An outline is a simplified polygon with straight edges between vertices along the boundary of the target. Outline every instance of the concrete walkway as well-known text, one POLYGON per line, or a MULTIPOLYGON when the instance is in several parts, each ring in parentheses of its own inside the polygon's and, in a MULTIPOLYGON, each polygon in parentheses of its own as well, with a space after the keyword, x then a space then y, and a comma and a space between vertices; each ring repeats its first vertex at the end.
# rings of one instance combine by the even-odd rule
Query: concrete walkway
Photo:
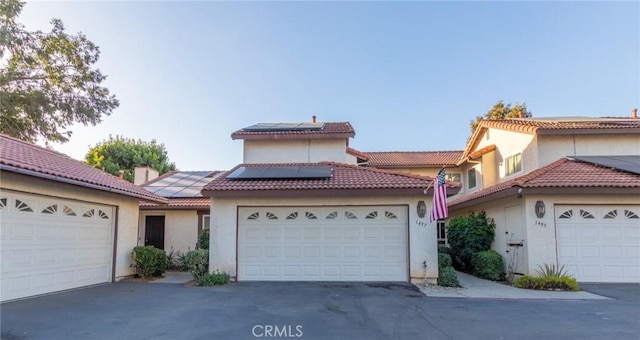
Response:
POLYGON ((163 277, 159 279, 151 281, 149 283, 165 283, 182 284, 187 282, 193 280, 193 276, 190 272, 176 271, 166 271, 163 277))
POLYGON ((541 291, 516 288, 511 286, 482 279, 460 272, 456 272, 458 276, 459 281, 463 288, 452 288, 429 285, 420 287, 423 293, 429 297, 464 298, 489 299, 537 299, 560 300, 582 300, 609 299, 605 297, 584 291, 574 292, 541 291))

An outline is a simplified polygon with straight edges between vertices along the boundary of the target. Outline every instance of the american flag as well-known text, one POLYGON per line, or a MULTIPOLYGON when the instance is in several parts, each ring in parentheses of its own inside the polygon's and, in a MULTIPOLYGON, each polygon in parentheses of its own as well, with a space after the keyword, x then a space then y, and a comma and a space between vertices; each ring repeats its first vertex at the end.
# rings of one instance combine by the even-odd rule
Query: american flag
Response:
POLYGON ((433 184, 434 192, 430 217, 430 221, 432 222, 435 220, 444 219, 448 217, 447 197, 446 192, 445 170, 443 167, 438 173, 436 177, 433 184))

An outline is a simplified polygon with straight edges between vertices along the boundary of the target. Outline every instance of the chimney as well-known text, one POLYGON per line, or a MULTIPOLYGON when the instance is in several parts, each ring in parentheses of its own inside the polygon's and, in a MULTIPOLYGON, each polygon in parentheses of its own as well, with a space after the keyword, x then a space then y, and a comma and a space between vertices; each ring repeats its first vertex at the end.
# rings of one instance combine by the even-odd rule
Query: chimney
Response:
POLYGON ((158 171, 155 170, 150 167, 145 165, 146 166, 135 167, 134 170, 134 184, 137 185, 141 185, 147 182, 157 178, 159 175, 158 171))
POLYGON ((312 122, 315 123, 316 123, 316 118, 317 118, 314 114, 312 117, 312 122))
POLYGON ((636 108, 635 107, 632 111, 632 118, 634 119, 638 119, 637 113, 638 109, 636 108))
POLYGON ((520 110, 518 114, 519 114, 519 118, 524 118, 524 111, 522 110, 520 110))
POLYGON ((118 178, 121 180, 125 179, 124 178, 124 170, 119 170, 118 178))

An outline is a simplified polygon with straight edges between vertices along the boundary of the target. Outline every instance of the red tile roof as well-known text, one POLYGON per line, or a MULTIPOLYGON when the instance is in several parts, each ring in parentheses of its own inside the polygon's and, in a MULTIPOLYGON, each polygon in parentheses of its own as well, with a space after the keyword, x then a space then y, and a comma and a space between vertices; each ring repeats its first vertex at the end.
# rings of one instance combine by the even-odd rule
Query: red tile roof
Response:
POLYGON ((169 203, 165 205, 156 204, 142 201, 140 203, 140 208, 144 210, 163 209, 161 210, 172 209, 176 210, 197 209, 210 209, 210 199, 205 197, 195 197, 193 198, 169 198, 169 203))
POLYGON ((470 138, 467 144, 461 160, 458 164, 461 164, 476 147, 485 131, 490 128, 540 135, 559 134, 599 134, 640 133, 640 119, 625 118, 589 117, 543 117, 541 118, 516 118, 500 120, 482 120, 470 138))
POLYGON ((167 200, 131 183, 81 162, 63 154, 4 135, 0 133, 0 170, 14 172, 46 179, 129 196, 160 203, 166 202, 167 200))
POLYGON ((383 168, 406 167, 430 167, 455 166, 457 162, 463 154, 463 151, 428 151, 402 152, 395 151, 391 152, 364 152, 369 157, 368 166, 383 168))
POLYGON ((257 131, 250 131, 243 129, 233 132, 231 136, 233 140, 238 139, 319 139, 342 138, 349 138, 355 136, 355 131, 349 122, 325 122, 320 130, 301 130, 257 131))
POLYGON ((350 147, 347 147, 346 150, 347 154, 349 154, 365 161, 369 159, 368 155, 366 153, 362 152, 350 147))
MULTIPOLYGON (((315 196, 325 194, 331 194, 356 195, 357 191, 378 190, 377 194, 384 195, 405 194, 410 193, 423 194, 424 189, 431 185, 432 177, 420 176, 330 162, 322 162, 320 163, 288 164, 241 164, 214 180, 203 189, 203 195, 217 197, 238 196, 245 192, 249 196, 257 195, 261 192, 269 192, 275 196, 281 196, 283 191, 293 194, 308 196, 315 196), (325 179, 275 179, 253 180, 233 180, 225 177, 241 166, 247 167, 264 166, 285 166, 332 165, 332 177, 325 179), (236 194, 228 194, 232 192, 236 194)), ((448 182, 449 194, 455 194, 459 189, 459 183, 448 182)))
POLYGON ((492 186, 452 200, 449 204, 450 209, 467 202, 466 206, 474 201, 484 198, 490 199, 497 194, 513 188, 533 189, 542 188, 548 189, 557 188, 610 188, 637 189, 637 194, 640 194, 640 175, 600 166, 590 163, 563 158, 546 166, 535 170, 525 175, 492 186))

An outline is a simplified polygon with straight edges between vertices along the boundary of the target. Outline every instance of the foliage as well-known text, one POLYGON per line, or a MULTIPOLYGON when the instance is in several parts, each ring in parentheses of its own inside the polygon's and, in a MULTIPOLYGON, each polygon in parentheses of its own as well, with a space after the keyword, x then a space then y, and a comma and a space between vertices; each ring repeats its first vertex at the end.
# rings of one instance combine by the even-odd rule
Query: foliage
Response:
POLYGON ((452 267, 452 260, 450 254, 438 253, 438 266, 439 270, 440 270, 447 267, 452 267))
POLYGON ((187 253, 185 259, 185 263, 187 268, 193 275, 195 279, 205 276, 208 272, 209 254, 208 250, 200 249, 195 249, 197 250, 192 250, 187 253))
POLYGON ((489 250, 495 237, 495 223, 493 219, 487 217, 484 211, 479 212, 481 213, 476 214, 472 212, 467 216, 460 216, 451 219, 447 227, 447 231, 448 241, 451 248, 454 267, 459 270, 466 271, 471 271, 472 267, 471 261, 474 254, 481 251, 489 250))
POLYGON ((509 104, 505 105, 501 99, 487 112, 482 116, 477 116, 476 119, 471 121, 470 126, 472 134, 474 133, 480 121, 485 120, 497 120, 509 118, 517 118, 521 115, 526 118, 532 117, 531 112, 527 111, 526 103, 513 105, 509 104))
POLYGON ((124 170, 124 179, 133 183, 134 172, 134 168, 139 166, 146 165, 156 170, 161 174, 177 169, 175 164, 170 162, 164 144, 158 144, 155 139, 150 142, 126 138, 121 136, 109 136, 109 138, 91 147, 85 156, 85 163, 92 166, 103 170, 117 176, 120 170, 124 170))
POLYGON ((448 287, 461 287, 457 277, 457 275, 453 267, 444 267, 446 268, 442 268, 439 272, 439 276, 437 282, 439 286, 448 287))
POLYGON ((545 264, 542 266, 538 266, 537 274, 541 277, 555 277, 559 278, 566 277, 570 277, 570 276, 566 270, 565 271, 564 265, 558 268, 555 264, 545 264))
POLYGON ((209 250, 210 234, 210 230, 211 229, 207 228, 203 230, 199 236, 198 241, 198 248, 201 249, 209 250))
POLYGON ((447 254, 452 255, 453 253, 452 249, 450 247, 442 245, 439 245, 438 248, 438 253, 447 254))
POLYGON ((162 275, 168 266, 168 260, 165 251, 151 246, 136 246, 132 252, 132 257, 134 261, 137 275, 144 278, 151 277, 157 277, 162 275))
POLYGON ((503 258, 499 253, 493 250, 488 250, 486 251, 482 251, 474 254, 472 258, 473 275, 477 277, 489 280, 498 281, 504 280, 505 275, 503 258))
POLYGON ((184 271, 188 271, 187 270, 184 259, 185 261, 186 254, 184 254, 179 251, 174 251, 173 246, 168 254, 167 252, 167 269, 184 271))
POLYGON ((568 276, 559 277, 555 276, 534 277, 532 276, 527 275, 520 277, 515 281, 514 286, 518 288, 542 290, 552 290, 575 291, 579 291, 579 286, 575 278, 568 276))
POLYGON ((217 269, 215 272, 207 274, 196 279, 196 286, 205 286, 224 285, 228 283, 230 279, 230 275, 225 272, 219 272, 217 269))
POLYGON ((95 125, 102 121, 103 116, 109 116, 119 103, 115 96, 110 94, 108 89, 99 85, 107 78, 94 66, 100 57, 100 49, 83 34, 71 35, 66 33, 63 23, 58 19, 51 19, 52 32, 27 31, 24 25, 16 21, 25 3, 18 0, 2 0, 0 7, 0 132, 31 142, 41 139, 47 142, 67 142, 72 132, 65 129, 72 124, 95 125))

